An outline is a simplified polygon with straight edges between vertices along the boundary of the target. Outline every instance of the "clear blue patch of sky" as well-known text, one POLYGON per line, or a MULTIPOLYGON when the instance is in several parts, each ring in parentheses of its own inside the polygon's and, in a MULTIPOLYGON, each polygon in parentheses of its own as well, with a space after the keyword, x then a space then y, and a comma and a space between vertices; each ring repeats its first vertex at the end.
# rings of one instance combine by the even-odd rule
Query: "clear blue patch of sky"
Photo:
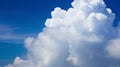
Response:
POLYGON ((111 8, 114 13, 115 13, 116 17, 114 21, 114 24, 112 25, 116 26, 117 26, 117 25, 120 20, 120 0, 104 0, 107 5, 107 7, 111 8))
POLYGON ((58 7, 58 6, 63 8, 66 9, 69 7, 70 7, 70 2, 71 4, 72 0, 0 0, 0 23, 13 25, 17 27, 22 28, 18 31, 24 33, 30 32, 28 33, 32 32, 36 32, 37 33, 41 31, 44 26, 44 21, 45 23, 46 18, 50 17, 50 14, 52 10, 56 7, 58 7))

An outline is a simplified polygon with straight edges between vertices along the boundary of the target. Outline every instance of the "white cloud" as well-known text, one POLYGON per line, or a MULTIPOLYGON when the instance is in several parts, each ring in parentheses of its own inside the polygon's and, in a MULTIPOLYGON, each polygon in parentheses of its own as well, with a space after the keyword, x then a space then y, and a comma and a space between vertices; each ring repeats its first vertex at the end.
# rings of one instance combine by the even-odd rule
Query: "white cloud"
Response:
POLYGON ((23 41, 26 37, 31 36, 35 36, 33 34, 21 33, 17 33, 16 35, 16 31, 19 31, 20 29, 16 27, 2 24, 0 24, 0 41, 10 43, 23 43, 23 41))
MULTIPOLYGON (((100 64, 100 63, 104 63, 107 59, 106 57, 105 59, 104 49, 107 44, 105 43, 109 42, 109 40, 113 39, 116 35, 113 34, 116 32, 112 31, 115 29, 112 27, 113 21, 115 16, 111 9, 107 8, 103 0, 74 0, 72 3, 72 7, 67 10, 64 10, 59 7, 56 7, 51 13, 52 17, 46 20, 45 24, 46 26, 43 30, 43 32, 40 32, 37 38, 34 38, 30 37, 25 40, 26 47, 28 51, 27 59, 26 60, 19 58, 21 57, 16 57, 14 63, 7 66, 5 67, 77 67, 75 66, 82 67, 108 67, 109 65, 110 64, 105 64, 106 66, 100 64)), ((112 50, 108 48, 107 47, 108 51, 112 51, 112 50)), ((118 55, 118 51, 115 56, 118 55)), ((112 47, 112 48, 113 49, 117 47, 112 47)), ((108 45, 109 46, 111 47, 112 46, 108 45)), ((118 46, 118 44, 116 45, 117 46, 118 46)), ((116 49, 115 52, 117 51, 116 49)))
POLYGON ((118 58, 120 59, 120 39, 115 39, 111 41, 110 40, 108 47, 107 45, 106 49, 108 52, 108 53, 111 57, 118 58))

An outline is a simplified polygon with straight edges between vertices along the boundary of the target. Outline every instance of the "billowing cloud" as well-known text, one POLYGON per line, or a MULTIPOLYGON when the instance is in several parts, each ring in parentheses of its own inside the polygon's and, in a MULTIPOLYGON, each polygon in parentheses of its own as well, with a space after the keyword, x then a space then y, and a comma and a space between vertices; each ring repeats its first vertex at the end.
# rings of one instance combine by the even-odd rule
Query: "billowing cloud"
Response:
POLYGON ((56 7, 51 13, 51 15, 52 17, 46 20, 45 25, 46 26, 43 30, 43 32, 40 32, 38 36, 39 37, 33 38, 34 37, 29 37, 26 39, 25 40, 25 45, 28 51, 27 58, 28 59, 23 59, 19 57, 16 57, 14 63, 6 66, 4 67, 106 67, 118 65, 120 63, 116 63, 116 60, 112 61, 113 56, 114 57, 119 58, 120 53, 119 44, 120 40, 113 40, 117 37, 116 35, 116 31, 112 25, 115 17, 115 15, 110 8, 106 8, 106 6, 103 0, 74 0, 71 5, 73 6, 67 10, 64 10, 59 7, 56 7), (110 42, 111 40, 111 44, 107 44, 110 42), (111 55, 111 57, 108 57, 108 55, 111 55))
POLYGON ((120 39, 115 39, 111 41, 110 41, 109 45, 106 47, 106 51, 107 50, 109 55, 115 58, 119 58, 120 60, 120 39))

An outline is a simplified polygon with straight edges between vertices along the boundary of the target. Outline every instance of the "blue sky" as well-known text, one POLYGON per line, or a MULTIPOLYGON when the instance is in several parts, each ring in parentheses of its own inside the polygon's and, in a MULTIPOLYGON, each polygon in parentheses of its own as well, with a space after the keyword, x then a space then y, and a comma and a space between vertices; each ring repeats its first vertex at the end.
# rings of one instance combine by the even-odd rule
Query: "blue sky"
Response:
MULTIPOLYGON (((65 8, 63 9, 68 9, 66 8, 70 7, 70 4, 67 3, 69 3, 73 0, 70 1, 66 0, 66 3, 65 1, 51 0, 53 1, 43 0, 33 0, 35 1, 31 0, 20 0, 22 1, 17 0, 13 0, 9 1, 10 0, 3 0, 5 1, 0 1, 0 22, 1 26, 3 26, 5 28, 7 28, 6 31, 4 31, 2 32, 10 31, 9 33, 15 34, 17 38, 18 37, 19 38, 18 35, 23 36, 19 39, 23 39, 21 38, 24 37, 26 37, 28 35, 35 36, 33 35, 36 34, 41 31, 44 26, 44 22, 46 21, 46 18, 50 17, 50 13, 54 8, 55 7, 59 6, 65 8), (33 34, 28 34, 32 32, 33 34), (12 29, 12 33, 11 31, 12 29), (27 35, 25 35, 26 33, 27 35)), ((4 28, 0 28, 2 29, 4 28)), ((4 36, 3 38, 5 38, 4 36)))
POLYGON ((41 30, 42 32, 43 26, 44 28, 44 23, 46 20, 46 19, 50 17, 50 14, 52 10, 56 7, 58 7, 58 6, 63 8, 66 9, 72 5, 69 4, 73 1, 71 0, 65 0, 67 1, 61 0, 62 1, 58 0, 50 0, 52 1, 48 0, 0 0, 0 53, 3 53, 1 54, 0 55, 0 65, 3 65, 13 62, 14 58, 17 56, 23 56, 23 55, 26 51, 24 47, 24 39, 29 36, 36 36, 41 30))
MULTIPOLYGON (((20 56, 24 58, 26 54, 25 55, 26 49, 24 47, 24 39, 29 36, 37 37, 35 36, 42 30, 44 26, 44 22, 46 21, 46 18, 50 18, 51 17, 50 14, 52 10, 56 7, 60 7, 64 9, 67 9, 72 6, 71 5, 70 3, 74 0, 0 0, 0 65, 4 65, 10 63, 12 63, 14 59, 16 56, 20 56)), ((120 4, 119 0, 105 0, 105 2, 107 5, 107 7, 111 8, 116 15, 116 18, 113 25, 116 26, 120 19, 120 10, 119 8, 120 4)))

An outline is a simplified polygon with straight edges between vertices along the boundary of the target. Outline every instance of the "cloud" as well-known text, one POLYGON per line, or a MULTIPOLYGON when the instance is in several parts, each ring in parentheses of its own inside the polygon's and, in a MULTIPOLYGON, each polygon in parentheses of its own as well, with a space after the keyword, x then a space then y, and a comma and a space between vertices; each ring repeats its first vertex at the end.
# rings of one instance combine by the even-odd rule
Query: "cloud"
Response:
POLYGON ((119 53, 119 40, 114 40, 117 36, 116 35, 116 31, 112 25, 115 17, 115 15, 110 8, 106 8, 106 6, 103 0, 74 0, 72 3, 72 7, 67 10, 64 10, 59 7, 57 7, 51 12, 51 16, 53 17, 47 19, 45 23, 45 27, 46 26, 43 30, 43 32, 40 32, 38 36, 36 38, 30 37, 29 36, 26 40, 25 38, 25 46, 27 49, 28 50, 27 59, 23 59, 19 57, 16 57, 14 63, 12 64, 7 65, 4 67, 109 67, 112 63, 112 67, 113 66, 119 63, 113 63, 111 58, 108 58, 106 52, 115 57, 118 57, 119 53), (112 42, 113 45, 107 43, 113 40, 112 42), (118 46, 118 49, 114 49, 117 48, 118 46))
POLYGON ((0 25, 0 32, 1 30, 0 34, 11 34, 9 33, 13 32, 14 28, 13 29, 9 26, 1 24, 0 25))
POLYGON ((107 50, 109 55, 115 58, 116 58, 120 59, 120 39, 115 39, 111 41, 110 41, 109 45, 106 47, 106 51, 107 50))
POLYGON ((1 24, 0 27, 0 40, 3 41, 14 40, 18 41, 16 40, 22 40, 22 37, 19 36, 14 33, 14 31, 17 29, 11 26, 1 24))
POLYGON ((19 29, 15 27, 7 25, 1 24, 0 25, 0 41, 3 42, 16 43, 23 43, 23 41, 28 35, 32 36, 32 34, 26 34, 20 33, 22 34, 17 33, 16 35, 16 31, 20 30, 19 29))

